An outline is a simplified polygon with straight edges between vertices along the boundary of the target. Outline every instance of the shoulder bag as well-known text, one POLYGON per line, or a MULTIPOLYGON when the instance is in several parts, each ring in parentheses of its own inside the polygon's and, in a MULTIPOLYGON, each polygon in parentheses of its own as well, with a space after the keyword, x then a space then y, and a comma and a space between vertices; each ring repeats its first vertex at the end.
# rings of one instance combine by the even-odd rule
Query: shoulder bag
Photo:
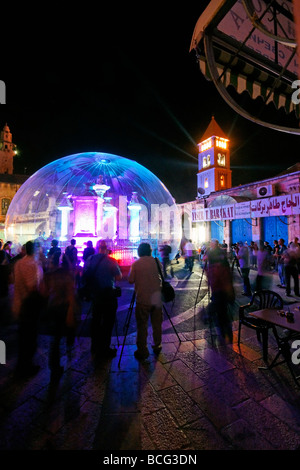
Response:
POLYGON ((155 258, 155 259, 158 269, 160 275, 162 280, 162 287, 161 291, 162 293, 162 298, 163 302, 170 302, 174 300, 175 298, 175 291, 173 287, 169 282, 165 281, 160 268, 157 258, 155 258))

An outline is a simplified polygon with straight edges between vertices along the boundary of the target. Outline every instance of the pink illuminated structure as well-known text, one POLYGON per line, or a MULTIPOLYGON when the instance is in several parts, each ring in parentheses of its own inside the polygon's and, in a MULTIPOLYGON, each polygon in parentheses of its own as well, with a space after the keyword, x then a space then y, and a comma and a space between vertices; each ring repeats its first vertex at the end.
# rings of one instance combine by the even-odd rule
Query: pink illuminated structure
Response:
POLYGON ((6 220, 6 237, 16 243, 24 243, 30 239, 36 239, 38 232, 52 233, 62 247, 66 246, 72 238, 76 238, 76 245, 81 253, 90 239, 95 247, 98 240, 106 240, 115 258, 123 265, 130 265, 137 256, 137 249, 140 241, 150 242, 155 255, 159 244, 167 240, 176 254, 181 237, 181 223, 176 203, 164 184, 146 168, 134 161, 114 155, 95 152, 89 152, 60 158, 40 169, 21 186, 9 207, 6 220))

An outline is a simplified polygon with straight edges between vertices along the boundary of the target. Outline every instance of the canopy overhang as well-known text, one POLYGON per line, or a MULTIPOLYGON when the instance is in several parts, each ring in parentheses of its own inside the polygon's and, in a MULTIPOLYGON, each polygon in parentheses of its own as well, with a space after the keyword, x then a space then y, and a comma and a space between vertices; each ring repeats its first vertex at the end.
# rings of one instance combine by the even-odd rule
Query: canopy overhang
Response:
MULTIPOLYGON (((274 0, 270 3, 276 5, 276 21, 272 30, 267 21, 263 22, 263 17, 267 15, 269 7, 267 1, 260 0, 260 5, 264 5, 264 12, 259 20, 250 0, 242 0, 242 4, 236 0, 212 0, 198 20, 193 33, 190 50, 195 49, 201 72, 207 80, 212 80, 223 97, 233 107, 237 107, 228 93, 228 87, 232 85, 239 94, 247 91, 253 100, 259 97, 263 99, 264 105, 272 102, 277 109, 284 108, 286 113, 294 112, 299 118, 299 105, 295 99, 295 82, 298 78, 299 69, 295 36, 295 26, 292 12, 284 8, 274 0), (278 30, 277 19, 281 29, 279 35, 278 30), (287 30, 291 37, 286 34, 287 30)), ((240 109, 234 109, 247 118, 253 120, 263 125, 267 124, 257 119, 240 109)), ((300 133, 299 129, 293 129, 275 126, 276 129, 287 132, 300 133)))

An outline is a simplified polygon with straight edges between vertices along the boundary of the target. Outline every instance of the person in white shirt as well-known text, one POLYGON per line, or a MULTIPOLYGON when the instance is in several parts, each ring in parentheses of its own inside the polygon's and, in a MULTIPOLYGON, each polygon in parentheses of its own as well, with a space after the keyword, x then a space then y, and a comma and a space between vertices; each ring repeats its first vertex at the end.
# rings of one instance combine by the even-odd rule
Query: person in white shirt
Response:
POLYGON ((187 266, 190 272, 191 273, 192 273, 194 262, 194 253, 195 247, 191 240, 190 240, 186 243, 185 248, 185 255, 187 259, 187 266))

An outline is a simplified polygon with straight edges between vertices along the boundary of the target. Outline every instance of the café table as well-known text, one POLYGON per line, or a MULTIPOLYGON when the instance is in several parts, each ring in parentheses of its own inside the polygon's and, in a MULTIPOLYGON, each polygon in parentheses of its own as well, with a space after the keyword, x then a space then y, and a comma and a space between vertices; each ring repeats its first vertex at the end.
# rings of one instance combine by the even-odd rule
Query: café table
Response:
POLYGON ((291 362, 290 341, 300 339, 300 303, 297 303, 289 305, 285 305, 282 310, 269 308, 258 310, 248 314, 265 322, 270 324, 278 347, 278 351, 275 357, 271 363, 265 367, 260 367, 258 369, 269 370, 278 365, 286 363, 297 385, 300 386, 299 381, 300 376, 297 377, 292 367, 291 362), (283 336, 278 335, 277 327, 283 328, 285 330, 283 336), (293 318, 289 322, 287 314, 291 313, 293 318), (283 359, 279 363, 278 360, 281 355, 283 359))

